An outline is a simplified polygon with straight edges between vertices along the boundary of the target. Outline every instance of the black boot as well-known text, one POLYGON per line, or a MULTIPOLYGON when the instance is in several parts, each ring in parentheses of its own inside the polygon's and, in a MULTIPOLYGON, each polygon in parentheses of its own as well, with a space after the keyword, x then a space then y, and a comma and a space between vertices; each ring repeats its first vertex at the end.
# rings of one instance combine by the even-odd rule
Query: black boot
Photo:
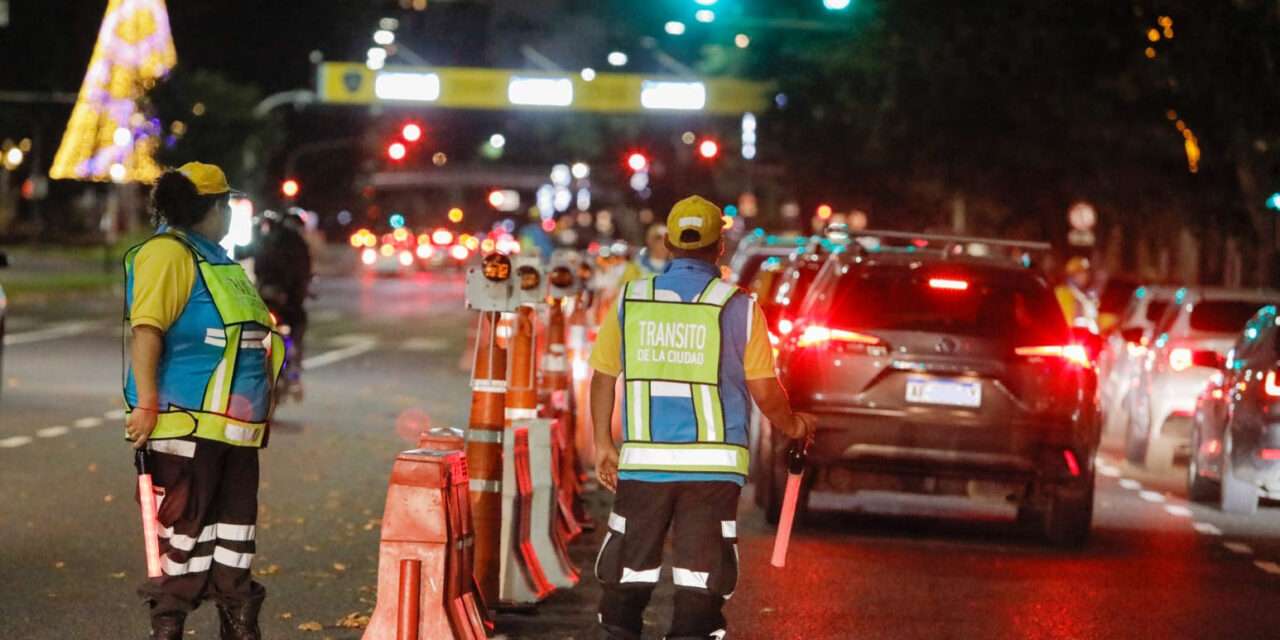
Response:
POLYGON ((170 612, 151 616, 151 627, 150 640, 182 640, 186 614, 181 612, 170 612))
POLYGON ((217 605, 220 621, 220 639, 225 640, 261 640, 262 636, 258 621, 259 614, 262 604, 262 599, 254 599, 242 604, 229 606, 217 605))

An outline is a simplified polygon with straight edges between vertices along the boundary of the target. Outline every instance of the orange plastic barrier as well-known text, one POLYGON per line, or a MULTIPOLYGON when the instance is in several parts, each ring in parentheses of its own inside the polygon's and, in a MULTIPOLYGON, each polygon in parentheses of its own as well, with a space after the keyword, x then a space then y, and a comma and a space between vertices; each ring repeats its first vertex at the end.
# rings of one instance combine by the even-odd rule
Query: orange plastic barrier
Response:
POLYGON ((377 603, 369 624, 363 636, 363 640, 468 639, 487 637, 474 599, 466 598, 471 589, 463 589, 456 576, 470 574, 471 567, 465 565, 465 554, 459 552, 465 547, 466 529, 461 523, 466 502, 461 492, 468 482, 466 458, 457 448, 443 449, 418 449, 400 452, 393 465, 382 522, 377 603))
POLYGON ((559 530, 566 541, 576 538, 582 531, 573 507, 581 492, 575 443, 572 433, 574 423, 569 400, 571 395, 567 368, 569 357, 565 342, 566 319, 562 307, 562 300, 556 299, 549 305, 547 329, 547 350, 543 357, 542 395, 548 399, 546 405, 550 410, 544 414, 557 422, 553 436, 552 473, 556 475, 557 499, 561 504, 559 530))
MULTIPOLYGON (((491 631, 494 623, 487 616, 488 611, 474 575, 474 549, 475 535, 470 506, 469 483, 456 482, 451 485, 450 500, 459 507, 450 511, 449 536, 456 541, 451 550, 451 555, 446 578, 450 619, 459 637, 472 637, 463 634, 463 630, 485 629, 491 631)), ((458 429, 436 428, 420 435, 419 449, 447 451, 461 451, 465 445, 463 433, 458 429)))

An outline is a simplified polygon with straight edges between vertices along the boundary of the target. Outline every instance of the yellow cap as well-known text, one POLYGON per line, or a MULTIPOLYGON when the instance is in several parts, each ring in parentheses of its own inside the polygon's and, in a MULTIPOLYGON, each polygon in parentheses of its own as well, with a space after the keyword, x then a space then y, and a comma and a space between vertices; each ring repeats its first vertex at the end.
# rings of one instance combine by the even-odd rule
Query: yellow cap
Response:
POLYGON ((232 192, 224 173, 218 166, 199 162, 190 162, 181 166, 178 171, 186 177, 194 184, 199 195, 220 195, 232 192))
POLYGON ((721 209, 709 201, 697 195, 693 195, 677 202, 672 208, 667 220, 668 239, 673 247, 686 250, 695 250, 709 246, 719 241, 724 223, 721 209), (694 239, 692 234, 686 234, 686 230, 698 233, 694 239), (686 235, 689 239, 685 240, 686 235))

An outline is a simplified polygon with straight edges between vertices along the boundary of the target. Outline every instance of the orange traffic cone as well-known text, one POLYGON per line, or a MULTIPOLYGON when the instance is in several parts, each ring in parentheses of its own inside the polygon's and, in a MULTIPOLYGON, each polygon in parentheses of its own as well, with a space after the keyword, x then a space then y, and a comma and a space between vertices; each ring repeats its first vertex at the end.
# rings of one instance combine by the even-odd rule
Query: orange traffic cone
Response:
POLYGON ((472 399, 466 449, 471 476, 469 484, 472 518, 475 530, 474 563, 475 580, 483 603, 490 605, 498 603, 500 568, 502 564, 500 538, 502 526, 502 481, 503 477, 502 442, 505 425, 504 413, 507 384, 506 380, 507 354, 501 343, 499 314, 495 312, 481 312, 472 372, 472 399))
POLYGON ((575 516, 573 506, 579 498, 580 489, 577 468, 576 445, 573 438, 573 424, 569 400, 570 391, 567 370, 568 356, 565 341, 565 317, 560 299, 553 299, 548 311, 547 350, 543 357, 543 395, 550 398, 550 417, 556 421, 553 431, 552 471, 556 478, 560 533, 566 541, 574 539, 583 531, 575 516))

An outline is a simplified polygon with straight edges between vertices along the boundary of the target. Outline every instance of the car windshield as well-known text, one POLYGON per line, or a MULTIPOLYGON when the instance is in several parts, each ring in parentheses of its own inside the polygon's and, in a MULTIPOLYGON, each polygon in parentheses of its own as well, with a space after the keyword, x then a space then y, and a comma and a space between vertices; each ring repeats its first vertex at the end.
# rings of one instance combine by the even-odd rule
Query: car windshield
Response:
POLYGON ((1136 282, 1114 279, 1110 279, 1102 291, 1099 307, 1099 311, 1103 313, 1115 313, 1123 309, 1138 286, 1136 282))
POLYGON ((842 328, 926 332, 996 339, 1009 338, 1020 344, 1061 344, 1066 340, 1068 331, 1062 311, 1048 288, 1029 276, 1001 274, 990 276, 925 274, 905 269, 879 269, 868 272, 852 272, 845 277, 832 305, 831 323, 842 328))
POLYGON ((1154 323, 1158 321, 1163 317, 1169 306, 1169 301, 1163 301, 1151 300, 1148 304, 1145 314, 1146 319, 1154 323))
POLYGON ((1265 303, 1259 302, 1218 300, 1202 301, 1195 306, 1190 315, 1190 324, 1193 331, 1212 333, 1238 333, 1253 316, 1265 303))
POLYGON ((768 260, 780 261, 784 258, 775 255, 771 255, 764 252, 758 252, 747 256, 743 262, 736 276, 738 284, 744 286, 750 285, 762 265, 768 260))

